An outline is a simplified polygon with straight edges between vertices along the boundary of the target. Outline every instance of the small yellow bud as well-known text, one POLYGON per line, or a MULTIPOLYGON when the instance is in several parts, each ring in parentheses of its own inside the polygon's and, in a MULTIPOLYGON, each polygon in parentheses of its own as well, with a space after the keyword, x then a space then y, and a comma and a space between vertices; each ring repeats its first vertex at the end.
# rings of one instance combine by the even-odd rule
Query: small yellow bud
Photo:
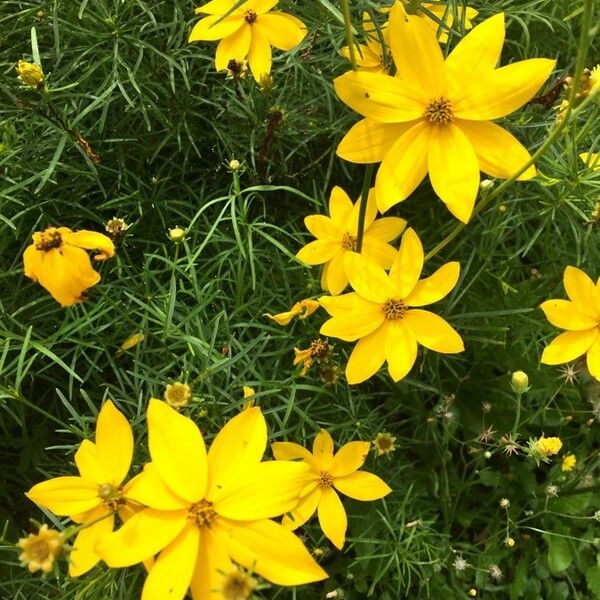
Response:
POLYGON ((243 396, 245 400, 243 404, 243 409, 251 408, 255 405, 254 394, 255 396, 255 391, 252 387, 248 386, 243 386, 243 396))
POLYGON ((185 238, 186 230, 177 226, 174 228, 169 230, 168 235, 171 240, 176 243, 181 243, 185 238))
POLYGON ((236 159, 232 159, 229 163, 229 169, 234 172, 235 172, 239 171, 241 167, 241 163, 237 160, 236 159))
POLYGON ((505 544, 506 546, 511 548, 515 546, 515 540, 511 537, 507 537, 505 540, 505 544))
POLYGON ((266 91, 270 90, 273 86, 273 81, 272 77, 269 73, 265 73, 260 76, 259 85, 260 89, 264 91, 266 91))
POLYGON ((502 498, 499 503, 500 507, 504 509, 506 509, 510 507, 510 500, 506 498, 502 498))
POLYGON ((44 74, 41 68, 37 65, 26 61, 20 60, 16 68, 18 75, 18 79, 24 84, 34 89, 38 89, 44 86, 44 74))
POLYGON ((484 458, 486 459, 490 459, 492 457, 492 453, 489 451, 485 451, 484 454, 484 458))
POLYGON ((179 409, 188 406, 192 394, 190 386, 186 383, 176 382, 175 383, 167 385, 164 394, 164 398, 167 403, 174 408, 179 409))
POLYGON ((63 534, 53 529, 48 529, 48 525, 44 524, 39 529, 38 534, 31 534, 26 538, 20 538, 17 545, 22 551, 18 559, 24 567, 26 565, 31 573, 41 570, 45 573, 49 573, 52 569, 55 559, 60 555, 63 550, 63 534))
POLYGON ((472 588, 468 591, 468 595, 472 597, 476 597, 477 595, 477 590, 473 588, 472 588))
POLYGON ((577 460, 575 454, 570 454, 565 456, 562 460, 561 467, 562 472, 568 472, 572 471, 575 467, 577 460))
POLYGON ((489 179, 485 179, 480 182, 480 189, 483 191, 487 191, 491 189, 494 185, 493 181, 489 179))
POLYGON ((511 386, 514 392, 518 394, 522 394, 529 390, 529 381, 528 376, 525 372, 521 371, 517 371, 512 373, 511 378, 511 386))

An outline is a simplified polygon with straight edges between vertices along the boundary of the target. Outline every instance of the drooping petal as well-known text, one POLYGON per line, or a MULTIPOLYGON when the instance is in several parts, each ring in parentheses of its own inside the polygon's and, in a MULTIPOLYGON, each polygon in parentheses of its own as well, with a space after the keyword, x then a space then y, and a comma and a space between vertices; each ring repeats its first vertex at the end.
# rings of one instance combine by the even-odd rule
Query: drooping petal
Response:
POLYGON ((248 62, 252 73, 256 81, 260 83, 263 77, 269 74, 271 70, 272 57, 271 48, 268 38, 262 28, 253 25, 252 30, 251 41, 248 54, 248 62))
POLYGON ((189 42, 200 41, 212 41, 221 39, 232 34, 245 24, 242 14, 233 14, 223 19, 222 15, 216 14, 201 19, 193 28, 188 39, 189 42))
POLYGON ((388 364, 388 371, 393 380, 397 382, 405 377, 411 370, 416 360, 417 354, 417 343, 415 335, 410 328, 406 326, 403 319, 398 321, 390 322, 388 326, 388 331, 384 347, 385 358, 388 364))
POLYGON ((383 213, 392 206, 406 199, 416 188, 420 184, 427 172, 427 161, 432 129, 425 121, 416 122, 398 138, 385 155, 377 174, 376 181, 376 197, 379 211, 383 213))
POLYGON ((347 518, 345 510, 341 501, 337 493, 331 487, 326 487, 322 489, 321 498, 318 507, 318 516, 320 527, 327 538, 340 550, 343 548, 347 526, 347 518))
POLYGON ((419 344, 424 346, 429 349, 442 353, 456 353, 464 351, 464 344, 459 334, 441 317, 434 313, 423 310, 418 309, 414 310, 409 310, 404 317, 404 321, 412 331, 419 344))
POLYGON ((315 483, 314 489, 304 496, 302 498, 296 507, 283 517, 282 525, 291 530, 294 530, 303 525, 313 516, 316 511, 321 498, 322 488, 315 483))
POLYGON ((159 474, 154 463, 149 463, 144 466, 143 472, 134 478, 128 486, 126 491, 124 491, 126 498, 155 509, 164 510, 178 510, 189 506, 189 501, 183 499, 176 495, 165 483, 159 474))
POLYGON ((200 541, 200 546, 191 583, 191 592, 193 600, 223 600, 222 587, 224 577, 232 571, 233 566, 224 545, 216 534, 216 528, 206 528, 201 532, 200 541))
MULTIPOLYGON (((512 176, 530 160, 531 156, 526 148, 509 132, 494 123, 487 121, 477 121, 455 120, 456 124, 469 140, 474 150, 478 160, 480 170, 493 177, 508 178, 512 176)), ((536 168, 532 165, 517 179, 521 181, 530 179, 536 175, 536 168)))
POLYGON ((311 265, 316 265, 325 263, 331 260, 335 254, 340 251, 340 243, 326 239, 318 239, 306 245, 297 252, 296 257, 297 259, 305 263, 311 265))
POLYGON ((345 372, 349 384, 355 384, 360 383, 368 379, 378 371, 385 361, 385 346, 388 328, 387 322, 383 324, 368 335, 359 339, 351 354, 345 372))
POLYGON ((217 532, 219 539, 223 541, 227 552, 235 562, 256 573, 271 582, 280 585, 298 585, 324 579, 327 575, 311 556, 298 537, 282 526, 270 520, 240 523, 223 519, 218 522, 217 532))
POLYGON ((113 241, 107 235, 92 231, 83 230, 75 232, 70 232, 62 235, 62 239, 65 244, 89 250, 98 250, 100 255, 95 258, 98 260, 104 260, 114 256, 115 250, 113 241))
POLYGON ((192 420, 176 411, 163 401, 151 399, 147 413, 148 429, 148 444, 151 457, 158 472, 165 483, 176 495, 190 502, 195 502, 203 498, 207 487, 208 472, 206 451, 202 436, 198 428, 192 420))
POLYGON ((454 261, 442 266, 438 269, 430 276, 424 279, 417 281, 413 289, 405 298, 405 304, 412 307, 423 306, 434 303, 445 297, 455 286, 458 281, 460 273, 460 262, 454 261))
POLYGON ((584 330, 593 328, 598 324, 596 319, 590 315, 579 312, 577 305, 569 300, 552 299, 545 302, 540 305, 550 323, 559 328, 569 330, 584 330))
POLYGON ((83 440, 74 457, 80 476, 84 479, 97 484, 101 484, 110 481, 109 475, 104 470, 98 459, 98 453, 96 445, 88 439, 83 440))
POLYGON ((261 460, 265 451, 267 443, 267 427, 265 419, 259 407, 253 407, 242 411, 227 422, 214 439, 208 453, 209 484, 206 496, 209 500, 216 502, 226 494, 235 482, 257 467, 261 460))
POLYGON ((370 442, 360 441, 354 441, 348 443, 341 447, 335 455, 330 470, 331 475, 335 478, 342 477, 359 469, 364 463, 367 457, 371 445, 370 442))
POLYGON ((26 494, 29 499, 57 515, 68 516, 86 512, 92 509, 102 502, 98 494, 98 484, 80 477, 70 476, 65 476, 51 479, 34 485, 26 494))
POLYGON ((424 260, 424 254, 422 244, 416 232, 412 228, 408 228, 403 235, 398 254, 390 270, 389 277, 393 289, 392 294, 387 298, 397 298, 402 299, 406 298, 415 287, 422 271, 424 260))
POLYGON ((334 88, 339 98, 347 105, 361 115, 379 123, 402 123, 420 119, 424 114, 427 102, 425 97, 413 86, 395 77, 363 71, 349 71, 334 80, 334 88))
POLYGON ((139 563, 155 555, 168 546, 181 532, 189 522, 187 510, 165 511, 148 508, 133 515, 120 529, 109 535, 102 537, 96 545, 95 552, 111 567, 124 567, 139 563))
POLYGON ((345 263, 344 258, 347 252, 346 250, 341 249, 334 254, 327 266, 327 270, 325 276, 325 289, 331 294, 336 295, 341 293, 348 286, 348 279, 345 268, 345 263))
POLYGON ((376 263, 362 255, 352 252, 347 252, 344 259, 346 274, 354 290, 363 298, 375 304, 382 304, 395 295, 395 290, 383 268, 376 263))
POLYGON ((591 346, 587 354, 587 366, 590 373, 596 380, 600 381, 600 342, 597 337, 595 342, 591 346))
POLYGON ((312 451, 315 461, 322 471, 329 468, 333 460, 334 443, 332 438, 328 431, 322 428, 319 433, 314 438, 312 447, 312 451))
POLYGON ((444 96, 446 89, 446 80, 443 54, 434 33, 424 20, 417 16, 407 15, 404 5, 400 2, 396 2, 390 14, 389 25, 389 41, 395 65, 400 76, 417 89, 422 97, 427 100, 444 96))
POLYGON ((362 164, 367 163, 374 163, 382 161, 394 144, 413 124, 412 122, 406 123, 382 123, 369 119, 362 119, 352 126, 338 145, 336 153, 339 157, 350 162, 362 164))
POLYGON ((307 29, 303 22, 297 18, 289 14, 278 12, 269 12, 261 15, 257 22, 258 26, 263 29, 271 45, 281 50, 286 51, 290 50, 298 45, 306 35, 307 29))
POLYGON ((596 317, 600 317, 599 307, 596 306, 595 296, 595 288, 594 283, 590 277, 583 271, 573 266, 567 266, 564 272, 563 281, 566 292, 570 300, 574 302, 580 312, 596 317))
POLYGON ((69 576, 76 577, 84 574, 90 570, 100 561, 100 557, 95 553, 95 547, 98 540, 102 537, 112 532, 114 524, 114 515, 108 512, 105 506, 103 505, 90 512, 87 519, 91 522, 98 520, 88 527, 81 529, 75 538, 72 544, 72 548, 69 554, 69 576), (108 515, 105 519, 97 520, 104 515, 108 515))
POLYGON ((275 442, 271 444, 273 456, 278 460, 296 460, 301 459, 316 469, 317 464, 312 454, 305 448, 299 444, 288 442, 275 442))
POLYGON ((334 486, 342 493, 356 500, 368 501, 380 499, 389 494, 392 490, 385 482, 375 475, 364 471, 358 471, 334 480, 334 486))
POLYGON ((568 331, 559 335, 546 346, 542 354, 541 361, 542 364, 554 365, 572 361, 586 353, 598 337, 598 330, 595 328, 590 330, 578 331, 568 331))
POLYGON ((141 600, 183 600, 190 585, 197 561, 200 539, 200 530, 194 523, 190 523, 161 553, 147 576, 142 592, 141 600))
POLYGON ((555 60, 537 58, 516 62, 481 75, 472 85, 466 86, 458 96, 451 99, 454 114, 457 118, 480 121, 487 121, 501 118, 517 110, 533 97, 553 71, 556 64, 555 60))
POLYGON ((110 483, 115 486, 119 486, 123 481, 128 473, 133 455, 134 442, 131 427, 127 419, 114 405, 109 399, 103 406, 98 416, 95 436, 98 459, 102 466, 104 472, 110 476, 110 483))
POLYGON ((251 26, 245 22, 237 31, 223 38, 218 44, 215 55, 215 67, 217 71, 226 70, 228 67, 228 63, 232 60, 236 60, 240 61, 245 59, 249 50, 251 39, 251 26))
POLYGON ((428 156, 428 167, 430 180, 436 194, 440 197, 452 214, 464 223, 468 222, 471 216, 479 187, 480 176, 479 162, 472 145, 467 137, 458 126, 450 123, 444 126, 437 127, 435 132, 431 137, 428 156))

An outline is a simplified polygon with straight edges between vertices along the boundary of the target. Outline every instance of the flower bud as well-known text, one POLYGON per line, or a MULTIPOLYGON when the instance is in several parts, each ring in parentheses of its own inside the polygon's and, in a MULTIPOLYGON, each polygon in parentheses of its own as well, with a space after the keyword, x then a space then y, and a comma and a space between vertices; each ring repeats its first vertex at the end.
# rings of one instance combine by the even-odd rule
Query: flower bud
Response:
POLYGON ((241 167, 241 163, 237 160, 236 159, 232 159, 229 163, 229 169, 234 172, 235 172, 239 171, 241 167))
POLYGON ((517 371, 512 373, 511 378, 511 386, 514 392, 518 394, 522 394, 529 390, 529 381, 528 376, 525 372, 521 371, 517 371))
POLYGON ((37 65, 26 61, 20 60, 16 68, 19 80, 24 84, 34 89, 38 89, 44 85, 44 74, 41 68, 37 65))
POLYGON ((169 230, 168 235, 171 240, 176 243, 181 243, 185 238, 186 230, 177 226, 174 228, 169 230))

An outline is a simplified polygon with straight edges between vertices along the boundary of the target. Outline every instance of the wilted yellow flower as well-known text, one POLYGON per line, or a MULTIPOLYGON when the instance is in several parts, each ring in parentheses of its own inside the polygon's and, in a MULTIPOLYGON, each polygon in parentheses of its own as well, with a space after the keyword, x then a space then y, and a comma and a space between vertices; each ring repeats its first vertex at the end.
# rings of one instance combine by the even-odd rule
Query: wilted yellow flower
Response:
POLYGON ((305 299, 294 304, 292 308, 288 311, 274 315, 269 313, 262 315, 276 321, 280 325, 286 326, 291 322, 293 318, 297 316, 301 319, 305 319, 316 311, 320 305, 317 300, 305 299))
POLYGON ((186 383, 177 382, 167 385, 164 394, 165 401, 171 406, 178 409, 188 406, 192 393, 190 386, 186 383))
POLYGON ((245 409, 253 407, 255 403, 254 399, 255 391, 252 387, 248 386, 243 386, 243 396, 245 400, 243 404, 243 409, 245 409))
POLYGON ((245 79, 248 71, 248 62, 245 60, 240 60, 232 59, 228 61, 226 69, 227 69, 227 77, 231 79, 238 80, 245 79))
POLYGON ((561 464, 561 470, 564 472, 571 472, 575 468, 577 461, 575 454, 570 454, 563 457, 561 464))
POLYGON ((378 456, 384 455, 392 452, 396 449, 395 445, 396 437, 392 436, 388 433, 382 432, 378 432, 373 443, 374 446, 377 451, 378 456))
MULTIPOLYGON (((377 73, 388 74, 388 69, 385 63, 385 56, 390 53, 386 46, 387 22, 381 25, 378 29, 367 12, 364 12, 362 23, 366 44, 355 44, 355 57, 358 69, 363 71, 377 73)), ((348 46, 341 48, 341 53, 346 59, 350 60, 350 51, 348 46)))
POLYGON ((146 336, 141 332, 133 334, 126 339, 121 345, 117 351, 117 356, 121 355, 128 350, 134 347, 144 340, 146 336))
MULTIPOLYGON (((420 2, 418 6, 417 15, 420 16, 430 29, 437 34, 440 42, 445 43, 448 41, 448 29, 452 28, 455 22, 454 17, 454 11, 445 3, 420 2), (446 28, 441 27, 438 20, 445 24, 446 28), (433 19, 428 13, 430 13, 439 20, 433 19)), ((470 30, 473 26, 472 21, 478 14, 477 10, 468 6, 464 8, 459 5, 456 11, 456 19, 459 24, 464 21, 464 30, 470 30)), ((402 0, 405 6, 409 4, 411 0, 402 0)))
POLYGON ((26 61, 20 60, 16 68, 18 74, 18 78, 22 83, 35 89, 41 88, 44 84, 44 73, 39 65, 26 61))
POLYGON ((62 533, 52 529, 48 529, 48 525, 44 524, 39 528, 38 534, 29 534, 27 538, 21 538, 18 542, 18 547, 23 551, 18 558, 24 567, 26 565, 31 573, 41 570, 45 573, 49 573, 52 569, 54 561, 61 553, 63 549, 63 537, 62 533))
POLYGON ((348 518, 337 491, 356 500, 367 501, 381 499, 392 491, 386 483, 374 474, 359 470, 367 457, 371 442, 355 441, 346 444, 334 455, 334 445, 331 435, 325 430, 321 430, 314 439, 312 453, 299 444, 287 442, 276 442, 272 444, 273 454, 277 460, 300 460, 310 467, 310 481, 305 483, 303 488, 299 489, 300 501, 296 508, 283 518, 283 524, 293 530, 305 524, 317 510, 320 527, 327 538, 340 550, 344 546, 348 518))
POLYGON ((33 233, 33 244, 27 247, 23 255, 24 271, 26 276, 39 283, 63 306, 70 306, 85 299, 83 292, 100 281, 100 275, 92 268, 89 256, 83 249, 98 250, 98 254, 93 259, 100 262, 114 256, 114 244, 106 235, 84 230, 75 232, 65 227, 49 227, 45 231, 33 233))
POLYGON ((234 567, 230 572, 225 575, 221 592, 223 600, 247 600, 252 594, 257 585, 257 581, 242 570, 242 569, 234 567))
POLYGON ((105 226, 105 230, 108 232, 111 237, 116 238, 120 237, 123 233, 129 229, 130 225, 126 223, 124 219, 115 217, 114 217, 108 221, 105 226))
POLYGON ((312 341, 310 347, 303 350, 298 348, 294 348, 295 356, 293 363, 294 365, 303 364, 303 367, 300 373, 300 375, 304 376, 315 361, 324 361, 326 362, 329 357, 331 348, 327 340, 317 339, 312 341))

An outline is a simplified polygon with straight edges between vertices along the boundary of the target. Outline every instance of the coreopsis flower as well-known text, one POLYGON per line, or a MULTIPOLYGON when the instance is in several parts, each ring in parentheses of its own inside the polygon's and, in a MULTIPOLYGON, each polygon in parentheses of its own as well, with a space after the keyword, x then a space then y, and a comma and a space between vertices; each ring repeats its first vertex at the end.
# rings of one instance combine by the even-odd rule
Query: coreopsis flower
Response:
POLYGON ((45 80, 44 74, 40 66, 34 63, 22 60, 19 60, 16 69, 18 75, 18 79, 24 84, 34 89, 38 89, 44 86, 45 80))
MULTIPOLYGON (((384 74, 388 74, 388 70, 385 60, 388 52, 386 40, 387 22, 378 27, 373 22, 369 14, 365 11, 363 14, 362 27, 366 44, 355 44, 355 57, 358 69, 363 71, 384 74)), ((350 51, 348 45, 341 48, 340 52, 346 59, 350 60, 350 51)))
POLYGON ((65 227, 49 227, 45 231, 33 233, 33 244, 27 247, 23 255, 24 271, 26 276, 39 283, 63 306, 70 306, 85 299, 83 292, 100 281, 101 277, 92 267, 89 256, 84 249, 97 250, 98 254, 94 256, 94 260, 102 261, 114 256, 114 244, 106 235, 84 230, 75 232, 65 227))
MULTIPOLYGON (((315 265, 324 264, 321 280, 322 287, 334 296, 341 293, 349 282, 344 267, 344 258, 348 252, 353 252, 356 248, 360 199, 354 205, 343 189, 337 186, 332 189, 329 201, 329 216, 321 215, 312 215, 305 217, 304 222, 307 229, 317 239, 304 246, 295 256, 306 264, 315 265)), ((377 209, 374 190, 370 190, 368 197, 361 254, 372 259, 383 268, 389 269, 396 256, 396 250, 388 243, 400 235, 406 226, 406 220, 396 217, 376 219, 377 209)))
POLYGON ((41 570, 45 573, 49 573, 52 569, 54 562, 63 551, 64 538, 62 533, 53 529, 49 529, 47 525, 43 524, 39 529, 37 534, 29 534, 28 537, 19 539, 17 546, 22 550, 19 559, 23 566, 27 566, 28 570, 32 573, 41 570))
MULTIPOLYGON (((508 178, 530 160, 530 154, 516 138, 492 121, 510 114, 530 100, 552 72, 556 61, 545 59, 531 59, 496 68, 500 55, 505 31, 503 14, 494 15, 465 35, 445 60, 432 29, 417 15, 407 15, 401 3, 397 2, 391 11, 388 35, 392 54, 398 73, 396 77, 364 72, 348 72, 335 80, 335 89, 341 100, 365 118, 353 126, 338 145, 337 154, 344 159, 357 163, 381 163, 376 180, 376 196, 379 210, 383 212, 408 197, 428 173, 434 190, 454 216, 466 223, 470 219, 479 187, 480 170, 493 177, 508 178)), ((532 165, 518 179, 525 180, 536 176, 532 165)))
POLYGON ((407 375, 416 360, 418 343, 439 353, 458 353, 464 350, 463 342, 458 333, 441 317, 420 307, 439 301, 451 291, 458 281, 460 266, 458 262, 448 262, 427 278, 419 280, 424 262, 423 248, 417 235, 411 228, 403 234, 400 249, 388 275, 381 266, 356 253, 349 254, 346 260, 346 271, 354 291, 340 296, 325 296, 319 300, 332 318, 325 322, 319 333, 347 341, 359 340, 352 352, 346 368, 346 376, 349 383, 354 384, 364 381, 376 373, 387 359, 389 373, 396 382, 407 375))
POLYGON ((287 311, 273 315, 274 314, 267 313, 263 315, 275 321, 280 325, 284 326, 287 325, 296 317, 302 320, 313 314, 318 309, 320 305, 318 301, 310 299, 305 299, 295 303, 291 309, 287 311))
POLYGON ((584 152, 579 154, 579 158, 585 163, 586 167, 595 171, 600 171, 600 153, 594 153, 584 152))
POLYGON ((167 385, 163 396, 165 401, 172 407, 177 409, 187 407, 192 396, 192 392, 190 387, 187 383, 175 382, 175 383, 167 385))
POLYGON ((326 365, 329 361, 331 353, 331 347, 326 340, 318 339, 314 339, 307 349, 294 348, 295 357, 293 363, 294 366, 300 364, 304 365, 299 375, 305 376, 315 361, 324 365, 326 365))
POLYGON ((108 221, 105 225, 105 229, 110 236, 114 239, 121 237, 130 227, 131 225, 127 223, 123 218, 114 217, 108 221))
POLYGON ((256 81, 260 83, 263 77, 270 74, 272 58, 271 45, 286 52, 298 45, 306 35, 306 28, 302 21, 287 13, 270 11, 277 4, 277 0, 249 0, 234 8, 237 3, 233 0, 213 0, 196 9, 196 13, 208 15, 200 20, 194 27, 189 37, 189 42, 221 40, 217 46, 215 64, 217 71, 226 70, 231 60, 242 61, 247 58, 250 69, 256 81))
POLYGON ((539 461, 549 462, 548 457, 556 455, 562 447, 562 441, 557 437, 549 437, 541 436, 540 438, 534 439, 530 439, 528 443, 530 456, 539 463, 539 461))
POLYGON ((267 440, 266 422, 259 408, 255 407, 242 411, 230 420, 217 435, 207 454, 201 433, 194 422, 159 400, 151 399, 147 413, 149 446, 152 461, 132 483, 128 496, 147 507, 132 517, 116 532, 103 538, 95 548, 109 567, 123 567, 138 563, 159 554, 146 579, 142 595, 143 600, 183 600, 189 587, 194 599, 222 598, 220 594, 233 567, 233 561, 272 582, 282 585, 296 585, 324 579, 326 575, 296 536, 270 519, 293 508, 307 479, 307 469, 300 463, 270 461, 261 463, 267 440))
POLYGON ((549 343, 542 353, 541 364, 555 365, 570 362, 583 355, 587 354, 587 366, 590 373, 595 379, 600 380, 600 287, 594 283, 586 273, 573 266, 567 266, 564 272, 563 280, 565 289, 569 300, 557 299, 548 300, 540 305, 550 323, 558 328, 566 330, 549 343))
POLYGON ((370 441, 355 441, 344 444, 334 456, 334 445, 331 435, 325 430, 321 430, 313 440, 312 453, 299 444, 288 442, 276 442, 272 444, 273 454, 278 461, 299 460, 310 467, 310 480, 302 490, 299 504, 283 520, 284 525, 293 530, 304 524, 317 512, 320 526, 326 537, 340 550, 344 545, 347 526, 347 516, 338 492, 357 500, 368 501, 383 498, 392 491, 386 483, 374 474, 359 470, 367 457, 370 447, 370 441))
POLYGON ((396 449, 395 445, 396 437, 395 437, 388 433, 382 432, 378 432, 375 439, 373 442, 373 445, 377 452, 377 455, 380 456, 394 452, 396 449))
POLYGON ((125 498, 130 484, 122 485, 129 470, 133 452, 133 435, 128 421, 109 400, 103 406, 98 416, 94 442, 84 440, 75 455, 75 462, 80 475, 57 477, 34 485, 25 495, 37 504, 60 516, 68 516, 77 523, 84 524, 94 522, 90 526, 82 528, 75 538, 70 555, 69 574, 75 577, 84 574, 97 564, 100 559, 94 548, 98 540, 113 530, 116 513, 125 522, 139 507, 125 498))
POLYGON ((561 470, 564 472, 571 472, 575 468, 577 461, 575 454, 570 454, 563 457, 561 464, 561 470))

